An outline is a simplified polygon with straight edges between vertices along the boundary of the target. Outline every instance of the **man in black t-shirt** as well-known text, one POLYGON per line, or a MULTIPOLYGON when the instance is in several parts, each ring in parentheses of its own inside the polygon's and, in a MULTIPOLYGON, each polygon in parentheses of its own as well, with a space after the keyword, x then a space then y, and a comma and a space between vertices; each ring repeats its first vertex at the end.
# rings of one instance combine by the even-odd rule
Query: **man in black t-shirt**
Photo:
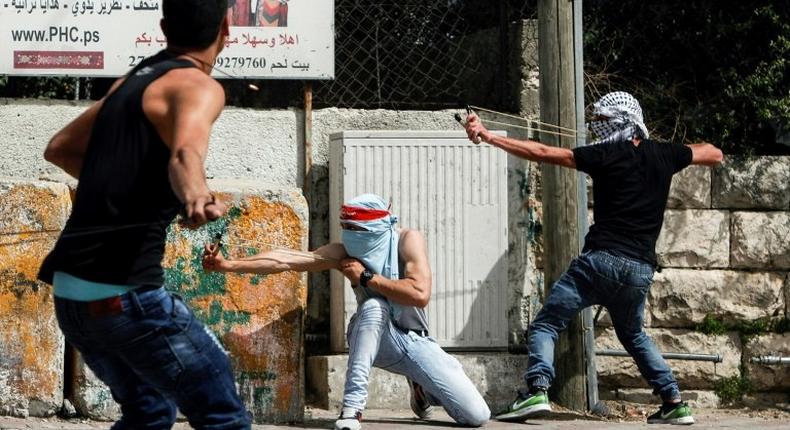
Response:
POLYGON ((638 102, 629 93, 615 92, 606 95, 594 105, 592 128, 598 139, 592 145, 573 149, 548 146, 537 142, 512 139, 490 133, 473 113, 467 120, 466 129, 471 141, 481 140, 522 158, 580 170, 593 177, 594 221, 586 237, 583 252, 553 286, 541 310, 530 325, 528 333, 529 363, 525 378, 527 388, 519 391, 516 401, 497 419, 522 420, 529 416, 550 411, 547 391, 554 377, 554 346, 559 334, 580 309, 599 303, 608 309, 618 338, 635 361, 641 373, 663 400, 662 408, 648 418, 648 423, 691 424, 695 421, 687 404, 681 402, 680 390, 671 370, 642 328, 644 307, 656 264, 655 244, 661 229, 672 176, 690 164, 717 166, 724 158, 720 150, 708 143, 687 145, 650 141, 638 102))

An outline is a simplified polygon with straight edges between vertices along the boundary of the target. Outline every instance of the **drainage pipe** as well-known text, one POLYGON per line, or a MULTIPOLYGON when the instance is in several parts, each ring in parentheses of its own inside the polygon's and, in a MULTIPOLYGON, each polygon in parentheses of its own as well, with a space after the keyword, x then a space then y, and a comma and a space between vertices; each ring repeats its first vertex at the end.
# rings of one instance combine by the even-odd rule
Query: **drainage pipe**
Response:
POLYGON ((750 360, 752 363, 768 365, 790 365, 790 357, 776 356, 760 356, 756 357, 752 357, 750 360))
MULTIPOLYGON (((686 360, 693 361, 710 361, 715 363, 719 363, 723 362, 723 357, 719 354, 705 354, 683 353, 661 353, 662 357, 666 359, 686 360)), ((596 350, 595 355, 600 356, 630 357, 630 354, 624 350, 604 349, 602 350, 596 350)), ((789 362, 790 364, 790 358, 788 358, 789 362)))

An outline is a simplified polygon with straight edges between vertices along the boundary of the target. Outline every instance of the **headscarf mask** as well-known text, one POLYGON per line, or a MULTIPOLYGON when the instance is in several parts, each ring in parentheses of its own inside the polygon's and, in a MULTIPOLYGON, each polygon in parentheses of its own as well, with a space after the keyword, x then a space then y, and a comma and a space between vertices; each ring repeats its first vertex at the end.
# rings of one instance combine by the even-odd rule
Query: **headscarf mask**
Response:
POLYGON ((590 127, 598 139, 590 144, 614 143, 625 140, 629 141, 635 138, 647 139, 649 134, 644 122, 642 110, 637 100, 630 94, 626 92, 613 92, 607 94, 594 104, 592 114, 596 117, 605 117, 607 120, 598 120, 590 122, 590 127))
POLYGON ((360 261, 370 270, 389 279, 399 279, 398 256, 399 236, 395 228, 398 218, 389 212, 389 205, 379 196, 372 194, 364 194, 350 200, 341 208, 340 223, 355 226, 363 230, 351 230, 344 228, 342 232, 342 241, 348 255, 360 261))

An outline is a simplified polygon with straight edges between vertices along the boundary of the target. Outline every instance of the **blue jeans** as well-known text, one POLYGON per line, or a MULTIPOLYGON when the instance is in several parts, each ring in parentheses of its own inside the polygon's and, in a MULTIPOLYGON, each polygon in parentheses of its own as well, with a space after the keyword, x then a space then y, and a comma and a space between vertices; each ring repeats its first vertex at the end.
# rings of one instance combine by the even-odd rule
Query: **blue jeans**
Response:
POLYGON ((111 390, 114 400, 121 405, 122 418, 112 426, 113 430, 170 429, 176 420, 176 406, 180 409, 195 429, 218 430, 251 429, 251 420, 237 393, 229 359, 214 336, 200 323, 182 300, 160 288, 137 293, 133 291, 119 296, 110 310, 97 314, 95 306, 107 301, 85 302, 55 298, 56 315, 66 340, 79 350, 86 364, 111 390))
POLYGON ((359 306, 348 327, 349 357, 344 394, 343 407, 363 411, 366 404, 371 365, 404 376, 422 386, 427 396, 434 404, 443 406, 448 414, 458 423, 469 426, 482 426, 490 417, 490 411, 483 398, 464 372, 458 360, 443 351, 433 339, 413 332, 405 332, 391 322, 389 302, 378 298, 370 298, 359 306))
POLYGON ((635 361, 641 374, 653 388, 655 394, 660 394, 664 402, 681 398, 679 388, 671 370, 652 341, 643 330, 644 305, 653 279, 653 267, 646 263, 600 250, 586 251, 573 260, 569 268, 553 286, 542 308, 528 329, 528 347, 529 351, 528 370, 524 376, 530 388, 539 387, 548 388, 555 376, 553 365, 555 343, 559 334, 567 327, 568 321, 582 309, 595 304, 604 305, 609 312, 618 339, 635 361))

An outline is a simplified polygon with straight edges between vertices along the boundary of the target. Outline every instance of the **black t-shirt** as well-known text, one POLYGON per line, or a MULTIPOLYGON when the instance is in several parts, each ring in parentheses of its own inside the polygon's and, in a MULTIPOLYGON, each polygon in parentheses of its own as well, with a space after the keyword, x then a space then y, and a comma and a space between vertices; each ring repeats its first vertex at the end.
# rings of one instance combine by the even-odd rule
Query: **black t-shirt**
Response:
POLYGON ((585 240, 585 250, 606 249, 656 265, 655 245, 661 229, 672 176, 690 164, 692 160, 692 150, 685 145, 644 140, 637 146, 628 141, 587 146, 573 149, 577 169, 589 174, 593 178, 594 223, 590 228, 585 240))
POLYGON ((164 282, 161 263, 164 253, 166 230, 182 206, 171 187, 168 176, 168 166, 170 151, 144 113, 142 99, 145 89, 154 81, 172 69, 195 66, 164 51, 154 56, 147 58, 127 75, 125 80, 104 102, 96 117, 84 158, 71 215, 53 250, 44 261, 38 275, 41 280, 51 284, 54 271, 62 271, 89 281, 123 285, 160 285, 164 282))

